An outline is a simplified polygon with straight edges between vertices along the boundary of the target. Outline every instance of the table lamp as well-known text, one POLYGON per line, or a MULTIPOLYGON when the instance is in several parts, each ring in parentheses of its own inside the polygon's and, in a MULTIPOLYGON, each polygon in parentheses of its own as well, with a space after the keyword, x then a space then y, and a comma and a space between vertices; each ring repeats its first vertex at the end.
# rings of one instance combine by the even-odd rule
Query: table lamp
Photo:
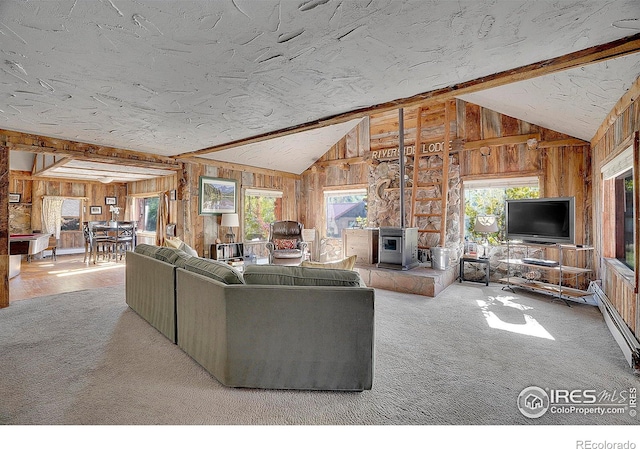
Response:
POLYGON ((486 216, 477 216, 474 226, 474 232, 482 234, 484 238, 482 243, 483 249, 483 254, 480 258, 487 258, 486 252, 488 246, 487 233, 493 233, 498 232, 497 220, 495 216, 484 215, 486 216))
POLYGON ((231 214, 222 214, 221 225, 228 227, 228 231, 226 235, 227 243, 235 243, 235 235, 232 228, 239 226, 239 219, 237 213, 233 213, 231 214))

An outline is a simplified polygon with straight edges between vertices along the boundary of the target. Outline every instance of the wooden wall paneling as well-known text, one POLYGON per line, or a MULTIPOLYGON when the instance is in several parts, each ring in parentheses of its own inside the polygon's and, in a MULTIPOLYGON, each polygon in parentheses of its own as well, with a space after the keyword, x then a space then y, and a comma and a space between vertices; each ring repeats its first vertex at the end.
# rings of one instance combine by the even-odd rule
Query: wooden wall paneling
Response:
POLYGON ((346 150, 345 154, 345 158, 349 158, 356 157, 360 156, 359 147, 360 149, 359 140, 359 126, 355 126, 351 131, 349 131, 345 137, 346 142, 345 149, 346 150))
POLYGON ((188 245, 195 249, 197 237, 197 217, 198 197, 199 165, 187 162, 183 164, 180 187, 182 202, 182 207, 183 239, 188 245))
POLYGON ((518 145, 518 159, 520 163, 520 169, 524 171, 538 171, 542 169, 542 155, 541 150, 535 149, 529 149, 526 144, 518 145))
POLYGON ((194 166, 194 178, 192 181, 193 186, 192 191, 190 210, 193 217, 191 230, 194 236, 193 247, 198 253, 200 255, 204 255, 204 238, 205 234, 204 227, 204 217, 199 215, 199 205, 198 203, 200 199, 199 188, 199 180, 200 176, 210 176, 217 175, 217 173, 211 173, 208 169, 208 167, 202 166, 194 166))
POLYGON ((465 103, 465 115, 464 113, 465 121, 465 135, 459 136, 467 141, 473 141, 482 139, 481 127, 480 110, 480 106, 470 103, 465 103))
POLYGON ((633 216, 635 225, 634 226, 634 289, 635 301, 628 301, 628 305, 634 309, 629 321, 635 322, 635 329, 640 329, 640 287, 639 283, 640 279, 640 228, 639 224, 640 210, 640 195, 637 190, 640 186, 640 130, 633 130, 631 124, 629 124, 628 132, 633 132, 633 183, 635 187, 634 192, 634 197, 633 202, 634 212, 633 216))
POLYGON ((560 196, 574 196, 576 205, 576 227, 575 234, 576 243, 581 244, 587 244, 591 242, 585 240, 586 233, 585 225, 589 223, 585 221, 585 205, 590 198, 587 197, 587 188, 590 184, 590 174, 587 165, 587 155, 590 151, 590 147, 560 147, 565 163, 565 167, 571 167, 562 173, 562 180, 563 190, 560 196))
POLYGON ((9 187, 9 149, 5 146, 0 144, 0 277, 0 308, 9 307, 9 269, 10 265, 9 260, 9 203, 8 199, 9 187))
POLYGON ((501 155, 497 162, 498 163, 496 168, 497 172, 502 173, 512 173, 516 172, 521 171, 521 166, 520 168, 521 160, 520 155, 522 154, 521 150, 523 145, 506 145, 499 147, 501 155))
POLYGON ((363 157, 368 156, 370 149, 370 120, 368 116, 362 120, 358 126, 359 134, 359 140, 358 138, 359 145, 358 156, 363 157))
POLYGON ((611 217, 611 213, 604 201, 604 194, 613 188, 609 182, 603 183, 601 177, 601 167, 607 162, 629 146, 634 132, 640 130, 640 102, 634 100, 640 93, 640 78, 638 78, 632 87, 617 103, 608 117, 591 141, 593 160, 591 167, 592 178, 594 185, 592 193, 593 215, 593 238, 596 249, 596 255, 601 258, 596 266, 596 276, 602 278, 604 292, 636 336, 640 338, 640 308, 638 304, 640 300, 637 293, 633 291, 635 287, 626 279, 624 267, 619 269, 613 260, 606 258, 611 256, 614 246, 607 238, 610 233, 611 226, 607 226, 606 215, 611 217))
POLYGON ((31 226, 32 229, 42 229, 42 197, 45 195, 46 191, 45 181, 34 180, 32 183, 32 208, 31 217, 32 221, 31 226))
POLYGON ((500 114, 501 125, 502 132, 502 136, 512 136, 524 134, 528 133, 523 132, 521 128, 522 121, 506 115, 500 114))
POLYGON ((457 130, 457 136, 462 139, 466 139, 466 105, 467 103, 462 100, 456 99, 456 115, 455 115, 457 130))
POLYGON ((481 125, 482 139, 486 139, 503 136, 502 131, 502 114, 486 108, 481 108, 481 125))
POLYGON ((346 140, 347 140, 345 136, 338 141, 336 145, 337 149, 337 159, 342 159, 346 158, 347 150, 346 140))

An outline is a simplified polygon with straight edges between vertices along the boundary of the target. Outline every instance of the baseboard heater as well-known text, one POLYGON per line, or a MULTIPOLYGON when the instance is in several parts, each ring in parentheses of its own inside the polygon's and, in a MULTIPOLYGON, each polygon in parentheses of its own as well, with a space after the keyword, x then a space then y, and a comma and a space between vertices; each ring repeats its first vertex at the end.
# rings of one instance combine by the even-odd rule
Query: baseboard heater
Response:
POLYGON ((640 375, 640 344, 636 338, 617 311, 613 306, 597 281, 592 281, 589 286, 588 291, 593 293, 596 297, 599 308, 611 333, 621 349, 627 361, 636 375, 640 375))

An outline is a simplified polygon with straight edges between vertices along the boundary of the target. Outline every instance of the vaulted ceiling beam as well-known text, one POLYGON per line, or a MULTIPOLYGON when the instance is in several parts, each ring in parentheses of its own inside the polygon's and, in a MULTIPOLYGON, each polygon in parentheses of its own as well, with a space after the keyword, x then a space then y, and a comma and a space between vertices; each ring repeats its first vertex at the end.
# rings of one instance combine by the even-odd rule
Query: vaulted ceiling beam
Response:
POLYGON ((66 146, 63 148, 15 143, 8 142, 7 147, 13 151, 24 151, 39 154, 63 155, 73 159, 96 162, 109 162, 114 164, 151 168, 179 170, 182 165, 173 158, 164 157, 151 154, 135 152, 91 145, 84 144, 80 147, 73 146, 66 146))

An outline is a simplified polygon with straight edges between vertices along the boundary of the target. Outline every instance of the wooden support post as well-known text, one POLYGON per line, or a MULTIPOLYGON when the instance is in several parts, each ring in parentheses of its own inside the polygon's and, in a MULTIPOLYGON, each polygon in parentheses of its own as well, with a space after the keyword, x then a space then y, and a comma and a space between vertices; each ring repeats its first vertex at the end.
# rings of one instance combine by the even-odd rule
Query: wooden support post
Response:
POLYGON ((9 245, 9 203, 8 199, 9 187, 9 151, 6 146, 0 145, 0 308, 9 307, 9 245))

